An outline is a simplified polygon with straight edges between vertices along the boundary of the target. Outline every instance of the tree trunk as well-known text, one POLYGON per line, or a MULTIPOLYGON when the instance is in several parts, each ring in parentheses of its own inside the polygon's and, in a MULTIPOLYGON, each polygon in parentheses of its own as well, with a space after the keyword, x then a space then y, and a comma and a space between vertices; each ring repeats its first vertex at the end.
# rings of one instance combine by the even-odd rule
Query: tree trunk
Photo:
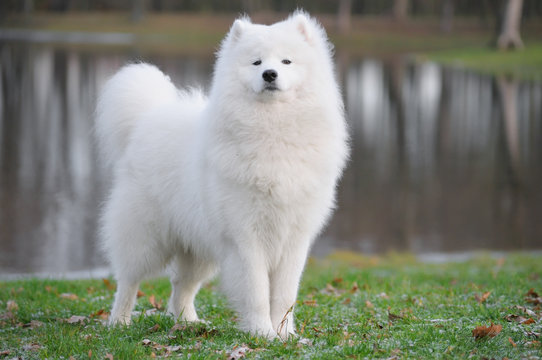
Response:
POLYGON ((339 4, 337 22, 337 27, 340 33, 348 33, 350 29, 351 23, 351 16, 352 0, 340 0, 339 4))
POLYGON ((132 0, 132 7, 131 20, 134 22, 139 22, 143 19, 146 6, 146 0, 132 0))
POLYGON ((453 25, 454 12, 455 8, 454 0, 444 0, 443 2, 441 18, 441 30, 446 33, 450 33, 452 31, 453 25))
POLYGON ((503 18, 503 22, 500 34, 497 41, 497 45, 500 50, 505 50, 509 48, 523 48, 523 43, 520 36, 520 25, 522 12, 523 0, 508 0, 506 6, 506 11, 503 18))
POLYGON ((407 0, 394 0, 393 11, 393 15, 396 20, 404 20, 408 17, 408 13, 409 1, 407 0))

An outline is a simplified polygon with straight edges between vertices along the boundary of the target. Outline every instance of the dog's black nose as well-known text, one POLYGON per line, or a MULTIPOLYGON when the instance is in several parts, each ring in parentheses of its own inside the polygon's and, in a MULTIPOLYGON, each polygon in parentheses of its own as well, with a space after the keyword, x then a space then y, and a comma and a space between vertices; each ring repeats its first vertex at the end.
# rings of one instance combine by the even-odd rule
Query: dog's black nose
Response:
POLYGON ((265 70, 262 75, 263 79, 267 82, 272 82, 278 77, 278 73, 274 70, 265 70))

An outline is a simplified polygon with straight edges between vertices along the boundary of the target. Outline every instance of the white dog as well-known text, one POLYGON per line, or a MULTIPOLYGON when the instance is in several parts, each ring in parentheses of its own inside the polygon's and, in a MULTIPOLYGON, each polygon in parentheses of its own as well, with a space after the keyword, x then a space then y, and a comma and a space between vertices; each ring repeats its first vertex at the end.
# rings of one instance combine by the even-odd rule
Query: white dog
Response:
POLYGON ((331 46, 322 27, 305 13, 297 12, 286 20, 269 26, 253 24, 246 18, 236 20, 220 46, 209 98, 196 91, 181 91, 176 89, 169 78, 152 65, 136 64, 124 67, 106 83, 98 102, 96 128, 100 146, 114 170, 113 186, 103 211, 101 237, 118 283, 118 287, 110 319, 111 323, 128 324, 140 281, 170 264, 172 291, 167 310, 182 321, 199 321, 193 301, 202 283, 219 270, 223 290, 239 316, 241 329, 263 336, 285 338, 296 333, 292 309, 295 302, 301 275, 311 243, 325 224, 334 206, 335 189, 348 155, 347 136, 341 96, 334 74, 331 46))

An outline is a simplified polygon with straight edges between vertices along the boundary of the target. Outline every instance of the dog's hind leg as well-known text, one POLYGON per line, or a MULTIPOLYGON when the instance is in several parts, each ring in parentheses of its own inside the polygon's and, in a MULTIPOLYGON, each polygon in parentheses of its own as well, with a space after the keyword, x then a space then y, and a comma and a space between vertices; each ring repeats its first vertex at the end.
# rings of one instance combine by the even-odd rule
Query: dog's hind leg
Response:
POLYGON ((210 278, 215 272, 215 268, 214 264, 198 259, 188 252, 182 252, 176 256, 172 262, 170 270, 171 272, 171 279, 172 291, 168 306, 168 312, 174 316, 176 320, 189 321, 199 321, 194 304, 195 297, 202 283, 210 278))

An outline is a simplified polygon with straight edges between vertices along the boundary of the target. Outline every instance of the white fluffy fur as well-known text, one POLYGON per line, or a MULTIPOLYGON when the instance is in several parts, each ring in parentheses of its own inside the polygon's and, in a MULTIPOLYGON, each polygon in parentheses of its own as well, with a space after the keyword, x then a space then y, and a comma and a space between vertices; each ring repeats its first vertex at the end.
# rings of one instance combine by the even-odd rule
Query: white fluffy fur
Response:
POLYGON ((297 12, 286 20, 269 26, 252 24, 247 18, 236 20, 221 46, 208 100, 199 92, 178 91, 166 76, 152 65, 138 64, 125 66, 107 82, 98 103, 96 125, 99 142, 108 161, 114 168, 113 186, 102 215, 102 240, 118 283, 118 287, 110 319, 111 323, 129 323, 139 283, 144 278, 170 265, 172 289, 168 310, 176 317, 188 321, 198 321, 193 301, 200 285, 218 270, 223 290, 239 316, 241 329, 265 336, 285 338, 295 332, 293 312, 288 312, 295 302, 300 278, 311 243, 326 222, 334 205, 335 189, 347 157, 347 135, 341 98, 333 71, 331 47, 321 26, 305 13, 297 12), (270 68, 278 73, 274 90, 267 89, 261 73, 270 68))

